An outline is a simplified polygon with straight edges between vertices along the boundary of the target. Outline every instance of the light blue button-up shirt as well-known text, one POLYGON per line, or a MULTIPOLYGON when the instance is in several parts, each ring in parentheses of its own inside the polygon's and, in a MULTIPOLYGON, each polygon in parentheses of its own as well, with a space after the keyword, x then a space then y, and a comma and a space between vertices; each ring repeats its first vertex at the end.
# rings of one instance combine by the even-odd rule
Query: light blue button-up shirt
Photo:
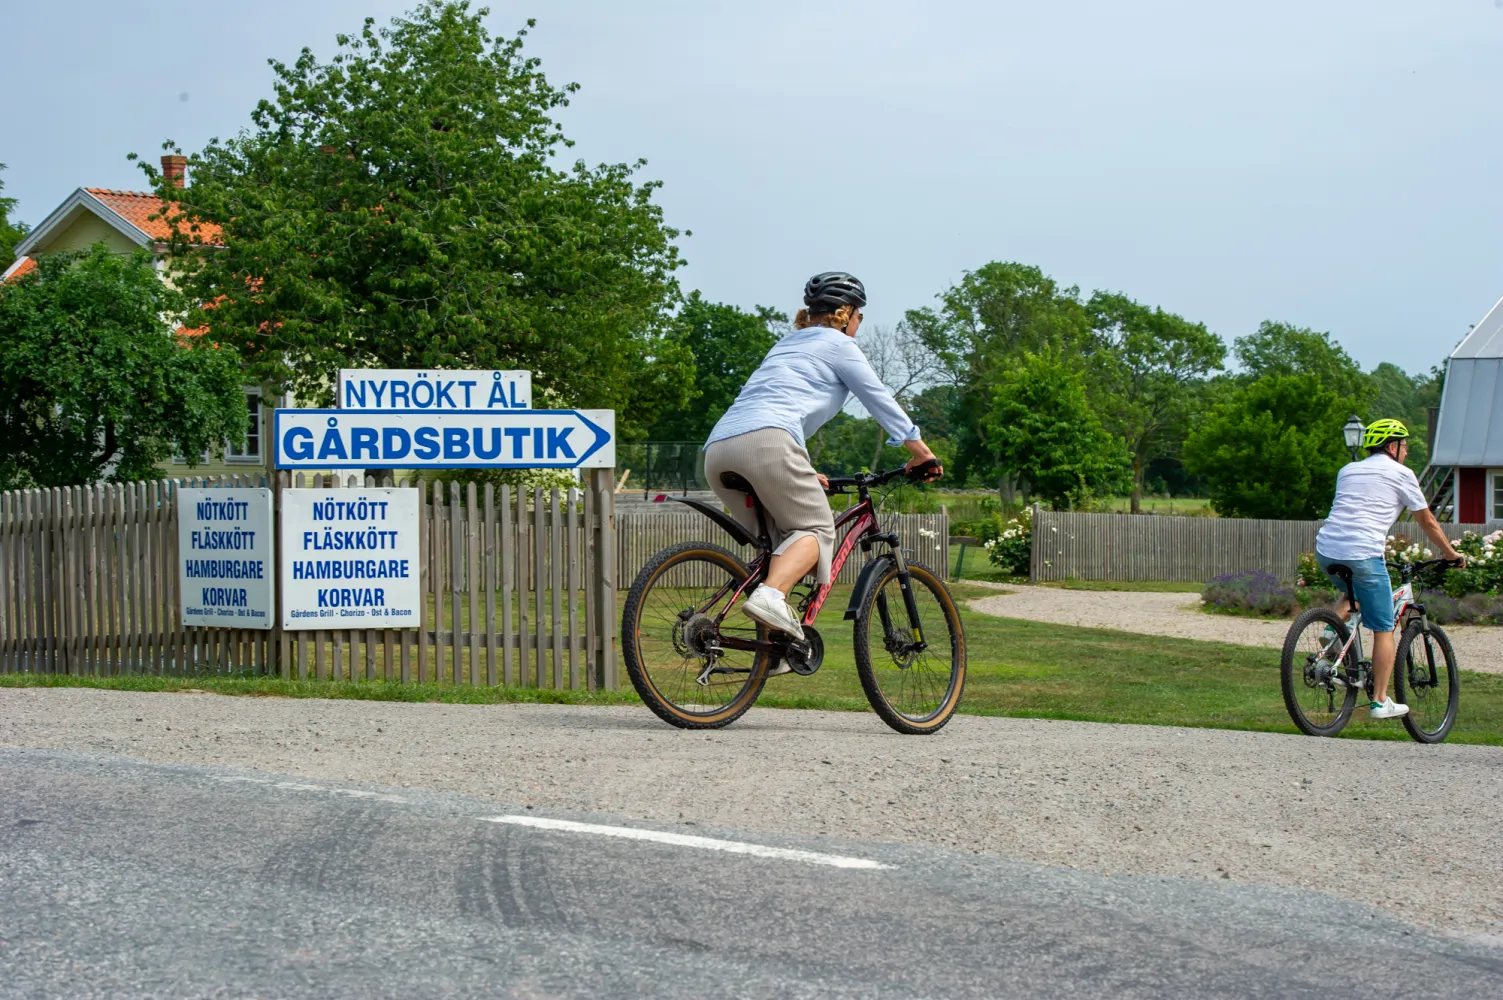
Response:
POLYGON ((776 344, 712 430, 707 444, 765 428, 783 428, 801 445, 844 406, 851 392, 890 435, 888 443, 895 446, 920 438, 920 430, 877 376, 853 338, 829 327, 816 326, 792 333, 776 344))

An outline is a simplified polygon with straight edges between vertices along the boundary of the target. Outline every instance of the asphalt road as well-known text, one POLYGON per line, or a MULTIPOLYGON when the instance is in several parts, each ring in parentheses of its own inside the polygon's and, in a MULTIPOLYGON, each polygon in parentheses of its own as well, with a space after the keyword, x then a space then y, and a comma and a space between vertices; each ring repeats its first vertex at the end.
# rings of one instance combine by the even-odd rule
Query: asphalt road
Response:
POLYGON ((967 997, 1142 996, 1319 997, 1503 995, 1503 948, 1430 934, 1357 903, 1303 890, 1161 876, 1114 877, 934 848, 754 834, 550 813, 446 793, 352 784, 223 767, 153 764, 111 754, 0 748, 0 997, 967 997), (519 824, 541 817, 726 840, 732 844, 664 843, 519 824))

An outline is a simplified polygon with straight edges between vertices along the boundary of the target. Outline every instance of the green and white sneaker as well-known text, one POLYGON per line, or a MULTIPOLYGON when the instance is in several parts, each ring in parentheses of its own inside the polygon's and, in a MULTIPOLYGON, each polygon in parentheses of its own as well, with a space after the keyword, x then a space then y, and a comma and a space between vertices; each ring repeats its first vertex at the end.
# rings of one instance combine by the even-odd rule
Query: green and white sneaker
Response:
POLYGON ((1388 719, 1401 717, 1408 714, 1410 710, 1408 705, 1395 703, 1391 698, 1386 698, 1383 702, 1371 701, 1369 711, 1369 719, 1388 719))

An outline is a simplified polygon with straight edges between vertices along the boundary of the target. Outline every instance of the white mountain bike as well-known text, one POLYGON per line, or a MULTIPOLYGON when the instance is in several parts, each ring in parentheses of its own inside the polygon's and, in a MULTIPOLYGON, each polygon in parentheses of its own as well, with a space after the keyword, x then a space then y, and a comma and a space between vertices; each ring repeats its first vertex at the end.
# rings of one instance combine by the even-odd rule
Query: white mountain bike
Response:
MULTIPOLYGON (((1328 608, 1311 608, 1296 618, 1287 635, 1282 654, 1281 683, 1284 700, 1292 720, 1301 731, 1312 736, 1336 736, 1351 718, 1359 690, 1373 698, 1372 661, 1363 655, 1360 627, 1361 611, 1354 594, 1350 568, 1334 563, 1329 570, 1344 582, 1352 611, 1346 621, 1328 608)), ((1458 668, 1453 648, 1443 629, 1429 621, 1423 606, 1415 602, 1413 578, 1425 569, 1454 564, 1444 559, 1410 564, 1388 563, 1400 576, 1400 585, 1393 591, 1394 621, 1401 625, 1393 674, 1396 701, 1407 704, 1411 711, 1401 719, 1407 731, 1417 741, 1429 744, 1443 742, 1455 723, 1459 700, 1458 668)))

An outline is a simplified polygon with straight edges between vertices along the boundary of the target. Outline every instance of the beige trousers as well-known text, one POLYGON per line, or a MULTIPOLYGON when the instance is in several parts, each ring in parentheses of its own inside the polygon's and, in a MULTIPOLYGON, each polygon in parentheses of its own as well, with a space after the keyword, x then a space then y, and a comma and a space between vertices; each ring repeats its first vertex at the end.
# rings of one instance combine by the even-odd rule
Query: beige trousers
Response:
POLYGON ((705 451, 705 469, 709 484, 733 517, 756 535, 758 528, 756 510, 746 505, 746 494, 726 488, 719 479, 723 471, 737 472, 751 484, 766 513, 775 555, 781 555, 794 541, 807 536, 815 538, 819 547, 817 582, 828 583, 835 536, 833 513, 807 454, 787 431, 779 428, 765 428, 712 443, 705 451))

